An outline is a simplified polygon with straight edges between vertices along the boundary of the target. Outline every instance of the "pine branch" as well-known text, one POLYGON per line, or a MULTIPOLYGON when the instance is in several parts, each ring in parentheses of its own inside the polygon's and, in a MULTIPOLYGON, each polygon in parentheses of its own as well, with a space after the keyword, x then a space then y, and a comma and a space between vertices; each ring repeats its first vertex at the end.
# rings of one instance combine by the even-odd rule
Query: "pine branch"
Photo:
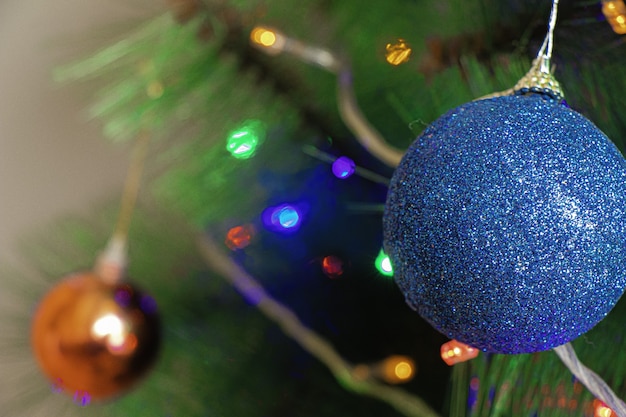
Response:
POLYGON ((359 394, 373 397, 386 402, 400 412, 408 417, 440 417, 421 398, 412 395, 402 390, 383 384, 371 379, 357 379, 354 367, 339 355, 330 344, 319 335, 304 325, 292 311, 269 295, 257 281, 231 260, 222 254, 213 241, 205 236, 198 238, 198 249, 210 268, 227 280, 249 303, 255 306, 268 318, 278 324, 285 333, 296 341, 300 346, 327 366, 337 380, 344 388, 359 394))

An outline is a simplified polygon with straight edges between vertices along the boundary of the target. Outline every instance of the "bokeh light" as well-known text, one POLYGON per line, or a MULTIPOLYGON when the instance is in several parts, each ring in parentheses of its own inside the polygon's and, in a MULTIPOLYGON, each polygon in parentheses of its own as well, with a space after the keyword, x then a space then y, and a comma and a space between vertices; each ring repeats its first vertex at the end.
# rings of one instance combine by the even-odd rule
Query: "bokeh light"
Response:
POLYGON ((375 261, 375 265, 377 269, 382 275, 389 276, 393 276, 393 268, 389 256, 381 249, 375 261))
POLYGON ((341 156, 334 161, 332 165, 332 171, 335 176, 340 179, 345 179, 353 175, 356 167, 355 162, 351 159, 345 156, 341 156))
POLYGON ((270 230, 281 233, 288 234, 296 232, 301 226, 303 215, 301 208, 296 205, 284 203, 277 206, 269 207, 264 211, 262 217, 264 225, 270 230))
POLYGON ((479 350, 456 340, 451 340, 442 345, 440 351, 441 357, 447 365, 452 366, 452 365, 470 360, 478 356, 479 350))
POLYGON ((386 59, 389 64, 396 66, 405 63, 409 60, 412 50, 408 43, 403 39, 399 39, 394 43, 390 43, 386 45, 386 59))
POLYGON ((265 137, 265 127, 263 123, 257 120, 247 120, 240 125, 228 134, 226 149, 230 152, 232 156, 238 159, 247 159, 253 156, 256 152, 259 145, 261 144, 265 137))
POLYGON ((251 32, 250 37, 251 41, 261 46, 270 47, 274 45, 276 41, 276 33, 272 30, 268 28, 262 27, 255 27, 251 32))
POLYGON ((593 402, 594 413, 594 417, 617 417, 617 414, 609 407, 603 402, 601 400, 595 399, 593 402))
POLYGON ((381 376, 387 383, 396 384, 409 382, 414 376, 416 372, 416 364, 411 358, 399 355, 394 355, 385 359, 382 363, 382 371, 381 376))
POLYGON ((235 250, 242 249, 250 245, 251 241, 255 234, 255 230, 254 226, 250 224, 246 224, 233 227, 228 231, 225 239, 225 243, 231 250, 235 250))
POLYGON ((325 275, 331 279, 336 279, 340 277, 344 272, 343 267, 343 261, 337 256, 330 255, 322 258, 322 269, 325 275))
POLYGON ((74 394, 73 399, 74 403, 78 405, 83 407, 89 405, 91 402, 91 398, 90 394, 86 391, 76 391, 74 394))
POLYGON ((622 0, 603 0, 602 10, 607 20, 611 26, 614 32, 618 34, 626 34, 626 3, 622 0))

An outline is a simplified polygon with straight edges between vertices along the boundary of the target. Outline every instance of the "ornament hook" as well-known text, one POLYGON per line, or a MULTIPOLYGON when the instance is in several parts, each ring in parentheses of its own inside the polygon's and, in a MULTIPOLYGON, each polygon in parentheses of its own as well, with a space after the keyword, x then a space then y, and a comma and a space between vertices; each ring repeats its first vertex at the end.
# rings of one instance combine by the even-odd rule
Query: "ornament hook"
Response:
POLYGON ((548 32, 540 49, 529 71, 513 88, 514 94, 523 95, 529 93, 537 93, 546 94, 557 100, 563 99, 564 95, 559 83, 551 72, 551 62, 554 40, 554 32, 556 25, 559 0, 553 0, 552 7, 548 29, 548 32))

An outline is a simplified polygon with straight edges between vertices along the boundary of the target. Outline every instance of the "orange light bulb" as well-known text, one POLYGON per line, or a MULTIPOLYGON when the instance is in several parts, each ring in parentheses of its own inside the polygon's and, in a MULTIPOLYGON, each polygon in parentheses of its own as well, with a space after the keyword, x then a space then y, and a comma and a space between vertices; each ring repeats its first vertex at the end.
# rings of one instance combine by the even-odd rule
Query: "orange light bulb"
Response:
POLYGON ((416 365, 412 358, 399 355, 394 355, 385 359, 381 364, 380 375, 382 379, 391 384, 397 384, 409 382, 415 376, 416 370, 416 365))
POLYGON ((595 399, 593 402, 594 413, 594 417, 617 417, 617 414, 609 407, 603 402, 601 400, 595 399))
POLYGON ((455 364, 467 361, 474 358, 479 355, 479 350, 468 345, 460 342, 456 340, 452 340, 441 345, 441 356, 445 363, 451 366, 455 364))

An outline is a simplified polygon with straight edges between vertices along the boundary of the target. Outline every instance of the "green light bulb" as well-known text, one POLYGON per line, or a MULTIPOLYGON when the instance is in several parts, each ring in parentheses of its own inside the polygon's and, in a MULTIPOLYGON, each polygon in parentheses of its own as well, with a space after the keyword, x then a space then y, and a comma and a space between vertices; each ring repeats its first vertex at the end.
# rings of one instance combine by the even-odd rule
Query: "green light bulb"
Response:
POLYGON ((234 157, 238 159, 247 159, 253 156, 256 152, 258 146, 263 140, 265 136, 265 129, 263 123, 257 120, 247 120, 236 129, 230 132, 228 136, 226 148, 231 154, 234 157))
POLYGON ((378 271, 382 274, 386 276, 393 276, 393 268, 389 256, 381 249, 375 261, 375 265, 378 271))

